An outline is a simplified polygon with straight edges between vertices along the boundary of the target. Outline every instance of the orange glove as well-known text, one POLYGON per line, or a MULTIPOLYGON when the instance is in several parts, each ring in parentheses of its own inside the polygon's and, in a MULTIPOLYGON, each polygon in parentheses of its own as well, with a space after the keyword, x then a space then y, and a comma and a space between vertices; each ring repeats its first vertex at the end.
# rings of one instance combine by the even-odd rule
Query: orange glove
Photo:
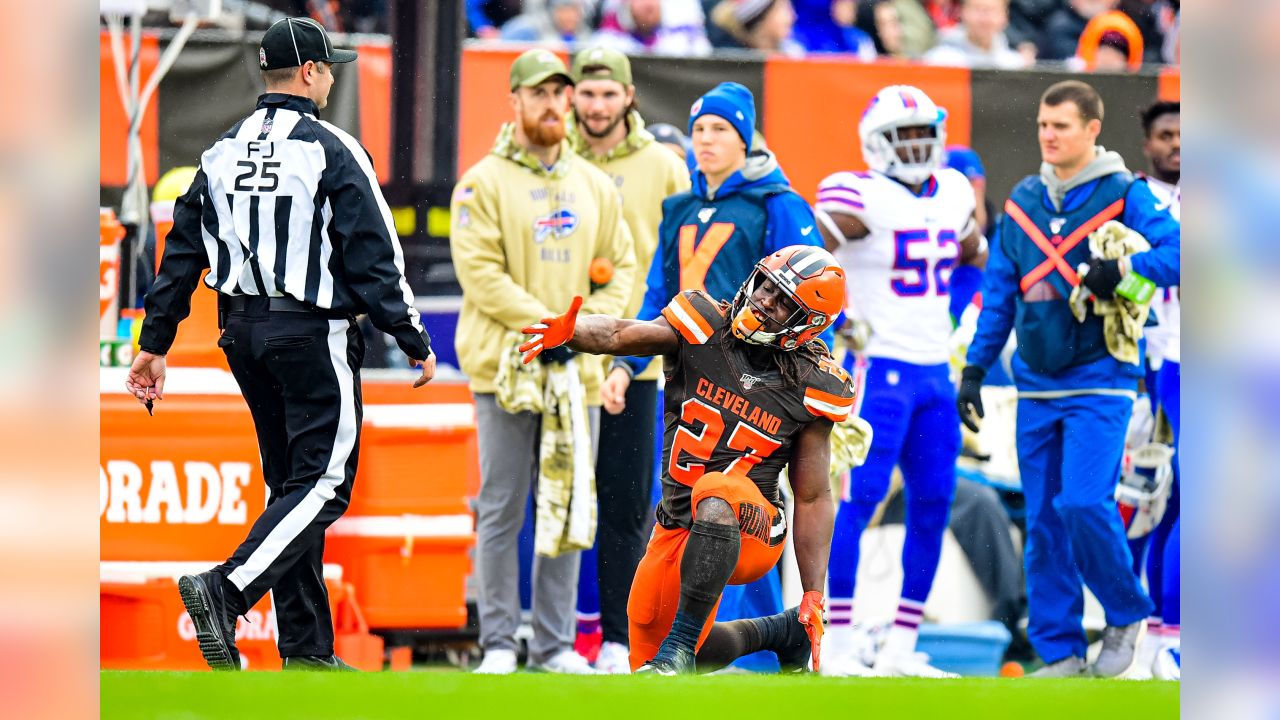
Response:
POLYGON ((582 296, 575 296, 568 311, 561 315, 544 319, 539 323, 523 328, 521 332, 532 337, 518 348, 519 352, 525 353, 521 361, 527 365, 545 349, 557 347, 567 342, 573 337, 577 315, 583 301, 582 296))
POLYGON ((804 626, 811 643, 812 663, 813 672, 818 672, 821 646, 821 639, 824 632, 823 616, 824 610, 824 597, 820 591, 807 591, 803 595, 799 610, 798 620, 804 626))

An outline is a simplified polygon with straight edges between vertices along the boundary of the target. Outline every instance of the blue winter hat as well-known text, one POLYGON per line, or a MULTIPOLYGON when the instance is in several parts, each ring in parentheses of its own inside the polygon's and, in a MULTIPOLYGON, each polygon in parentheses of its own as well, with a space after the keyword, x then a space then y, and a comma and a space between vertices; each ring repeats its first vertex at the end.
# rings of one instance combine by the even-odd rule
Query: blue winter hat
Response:
POLYGON ((688 128, 689 135, 692 136, 694 122, 703 115, 714 115, 724 118, 734 127, 745 143, 747 152, 751 151, 752 141, 756 118, 753 94, 747 87, 735 82, 723 82, 702 96, 691 106, 688 128))

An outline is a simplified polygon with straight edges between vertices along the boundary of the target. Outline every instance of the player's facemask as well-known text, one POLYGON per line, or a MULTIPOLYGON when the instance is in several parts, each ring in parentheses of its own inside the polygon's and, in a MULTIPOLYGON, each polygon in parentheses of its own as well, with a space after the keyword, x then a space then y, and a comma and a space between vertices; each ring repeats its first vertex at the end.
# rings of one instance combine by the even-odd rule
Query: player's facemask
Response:
POLYGON ((815 246, 789 246, 759 261, 751 274, 736 293, 732 306, 731 330, 736 337, 751 344, 776 347, 791 352, 821 334, 828 327, 843 308, 845 293, 845 281, 843 269, 829 252, 815 246), (754 297, 765 281, 771 282, 781 296, 780 300, 795 308, 780 325, 754 297))

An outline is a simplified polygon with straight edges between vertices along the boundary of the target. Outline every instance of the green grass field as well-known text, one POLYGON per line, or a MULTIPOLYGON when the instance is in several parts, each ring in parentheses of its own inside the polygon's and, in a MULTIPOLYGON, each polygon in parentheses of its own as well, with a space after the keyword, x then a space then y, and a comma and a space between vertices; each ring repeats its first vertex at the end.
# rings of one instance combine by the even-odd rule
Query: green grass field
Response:
POLYGON ((449 672, 337 674, 105 672, 101 673, 101 718, 221 718, 320 719, 426 718, 444 720, 497 717, 507 720, 541 717, 621 720, 628 718, 784 718, 795 720, 853 718, 952 720, 982 719, 1075 720, 1178 718, 1179 711, 1178 683, 1093 680, 964 679, 947 681, 912 679, 837 679, 806 676, 618 677, 572 677, 525 673, 500 678, 449 672))

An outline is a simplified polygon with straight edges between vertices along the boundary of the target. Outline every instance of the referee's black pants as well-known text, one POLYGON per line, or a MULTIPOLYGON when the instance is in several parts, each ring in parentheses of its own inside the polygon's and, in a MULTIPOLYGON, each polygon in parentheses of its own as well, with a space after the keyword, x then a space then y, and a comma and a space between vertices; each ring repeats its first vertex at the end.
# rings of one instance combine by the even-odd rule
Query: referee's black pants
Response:
POLYGON ((656 419, 657 381, 635 380, 627 388, 624 411, 615 416, 602 411, 596 473, 598 505, 597 560, 601 617, 602 640, 627 645, 629 634, 627 607, 629 593, 639 561, 643 556, 654 522, 650 499, 653 480, 654 452, 654 431, 656 419))
POLYGON ((253 417, 259 444, 265 482, 270 492, 266 508, 232 556, 218 568, 243 595, 245 609, 254 606, 270 589, 273 593, 278 633, 278 648, 282 657, 333 654, 334 631, 321 567, 326 528, 346 511, 356 471, 362 415, 360 372, 365 343, 354 319, 332 319, 318 313, 269 311, 260 307, 226 314, 220 343, 253 417))

